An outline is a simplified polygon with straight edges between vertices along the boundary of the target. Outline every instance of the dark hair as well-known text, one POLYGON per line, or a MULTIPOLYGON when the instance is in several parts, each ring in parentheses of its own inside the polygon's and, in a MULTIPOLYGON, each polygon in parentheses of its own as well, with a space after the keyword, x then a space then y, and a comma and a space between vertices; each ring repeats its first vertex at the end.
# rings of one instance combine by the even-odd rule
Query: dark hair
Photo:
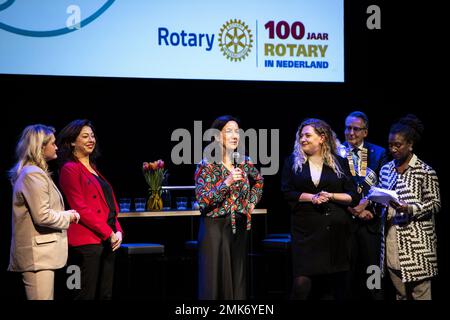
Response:
POLYGON ((392 125, 390 130, 390 134, 400 134, 404 136, 407 141, 415 145, 420 142, 424 129, 424 127, 420 119, 419 119, 413 114, 409 114, 403 117, 396 123, 392 125))
MULTIPOLYGON (((215 129, 220 131, 224 128, 227 123, 231 121, 235 121, 238 125, 240 128, 240 120, 237 118, 233 116, 229 115, 223 115, 215 119, 211 125, 210 129, 215 129)), ((212 137, 210 142, 204 142, 204 146, 205 148, 211 145, 214 145, 219 143, 216 136, 212 137)), ((209 162, 213 162, 213 160, 208 157, 204 158, 209 162)), ((222 152, 220 148, 219 147, 220 153, 222 152)), ((222 157, 222 154, 220 154, 220 157, 222 157)), ((216 156, 215 153, 214 156, 216 156)))
POLYGON ((368 117, 364 112, 358 111, 353 111, 355 112, 351 112, 346 118, 353 117, 359 118, 363 120, 366 128, 367 130, 369 127, 369 122, 368 117))
MULTIPOLYGON (((73 153, 73 148, 72 143, 75 142, 81 131, 83 127, 87 126, 91 128, 95 135, 95 128, 89 120, 85 119, 78 119, 71 122, 62 129, 58 135, 57 139, 58 153, 58 163, 60 167, 64 165, 67 161, 75 161, 77 160, 73 153)), ((99 156, 98 145, 97 141, 95 148, 89 158, 90 162, 95 165, 95 160, 99 156)))
POLYGON ((240 128, 240 122, 237 118, 230 115, 224 115, 215 119, 211 126, 211 129, 216 129, 221 131, 226 124, 231 121, 235 121, 238 125, 240 128))

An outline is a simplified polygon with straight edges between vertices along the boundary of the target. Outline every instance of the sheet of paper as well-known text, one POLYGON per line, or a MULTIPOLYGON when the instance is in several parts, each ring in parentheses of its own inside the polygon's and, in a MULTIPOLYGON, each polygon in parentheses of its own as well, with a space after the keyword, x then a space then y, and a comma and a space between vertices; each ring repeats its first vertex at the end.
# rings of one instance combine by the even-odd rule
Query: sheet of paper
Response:
POLYGON ((367 198, 372 201, 375 202, 388 206, 390 201, 393 201, 397 203, 399 202, 399 198, 396 192, 392 190, 389 190, 376 187, 372 187, 369 192, 367 198))

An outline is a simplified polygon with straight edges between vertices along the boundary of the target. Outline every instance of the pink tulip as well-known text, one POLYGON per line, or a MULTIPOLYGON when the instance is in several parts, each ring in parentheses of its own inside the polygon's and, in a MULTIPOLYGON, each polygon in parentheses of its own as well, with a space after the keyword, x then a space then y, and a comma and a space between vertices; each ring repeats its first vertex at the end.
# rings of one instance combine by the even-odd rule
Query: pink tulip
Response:
POLYGON ((164 161, 162 161, 161 159, 157 161, 157 167, 162 169, 163 167, 164 169, 164 161))

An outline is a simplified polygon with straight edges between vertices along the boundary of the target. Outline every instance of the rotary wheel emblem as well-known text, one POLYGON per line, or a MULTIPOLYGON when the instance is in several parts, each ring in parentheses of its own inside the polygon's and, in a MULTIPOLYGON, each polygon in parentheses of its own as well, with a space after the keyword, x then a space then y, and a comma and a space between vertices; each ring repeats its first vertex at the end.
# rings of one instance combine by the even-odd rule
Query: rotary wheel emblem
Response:
POLYGON ((219 45, 224 56, 232 61, 240 61, 246 57, 251 50, 253 41, 251 31, 245 23, 240 20, 234 19, 229 20, 231 21, 226 22, 220 30, 219 37, 219 45))

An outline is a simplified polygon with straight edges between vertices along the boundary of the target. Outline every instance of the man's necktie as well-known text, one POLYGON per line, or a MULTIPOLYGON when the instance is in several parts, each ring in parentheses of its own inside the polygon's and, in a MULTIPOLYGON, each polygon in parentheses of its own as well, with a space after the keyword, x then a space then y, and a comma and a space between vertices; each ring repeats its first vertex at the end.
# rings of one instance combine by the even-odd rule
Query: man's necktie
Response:
POLYGON ((355 171, 359 176, 359 157, 358 153, 359 149, 358 148, 354 148, 353 150, 352 148, 352 156, 354 164, 355 171))

